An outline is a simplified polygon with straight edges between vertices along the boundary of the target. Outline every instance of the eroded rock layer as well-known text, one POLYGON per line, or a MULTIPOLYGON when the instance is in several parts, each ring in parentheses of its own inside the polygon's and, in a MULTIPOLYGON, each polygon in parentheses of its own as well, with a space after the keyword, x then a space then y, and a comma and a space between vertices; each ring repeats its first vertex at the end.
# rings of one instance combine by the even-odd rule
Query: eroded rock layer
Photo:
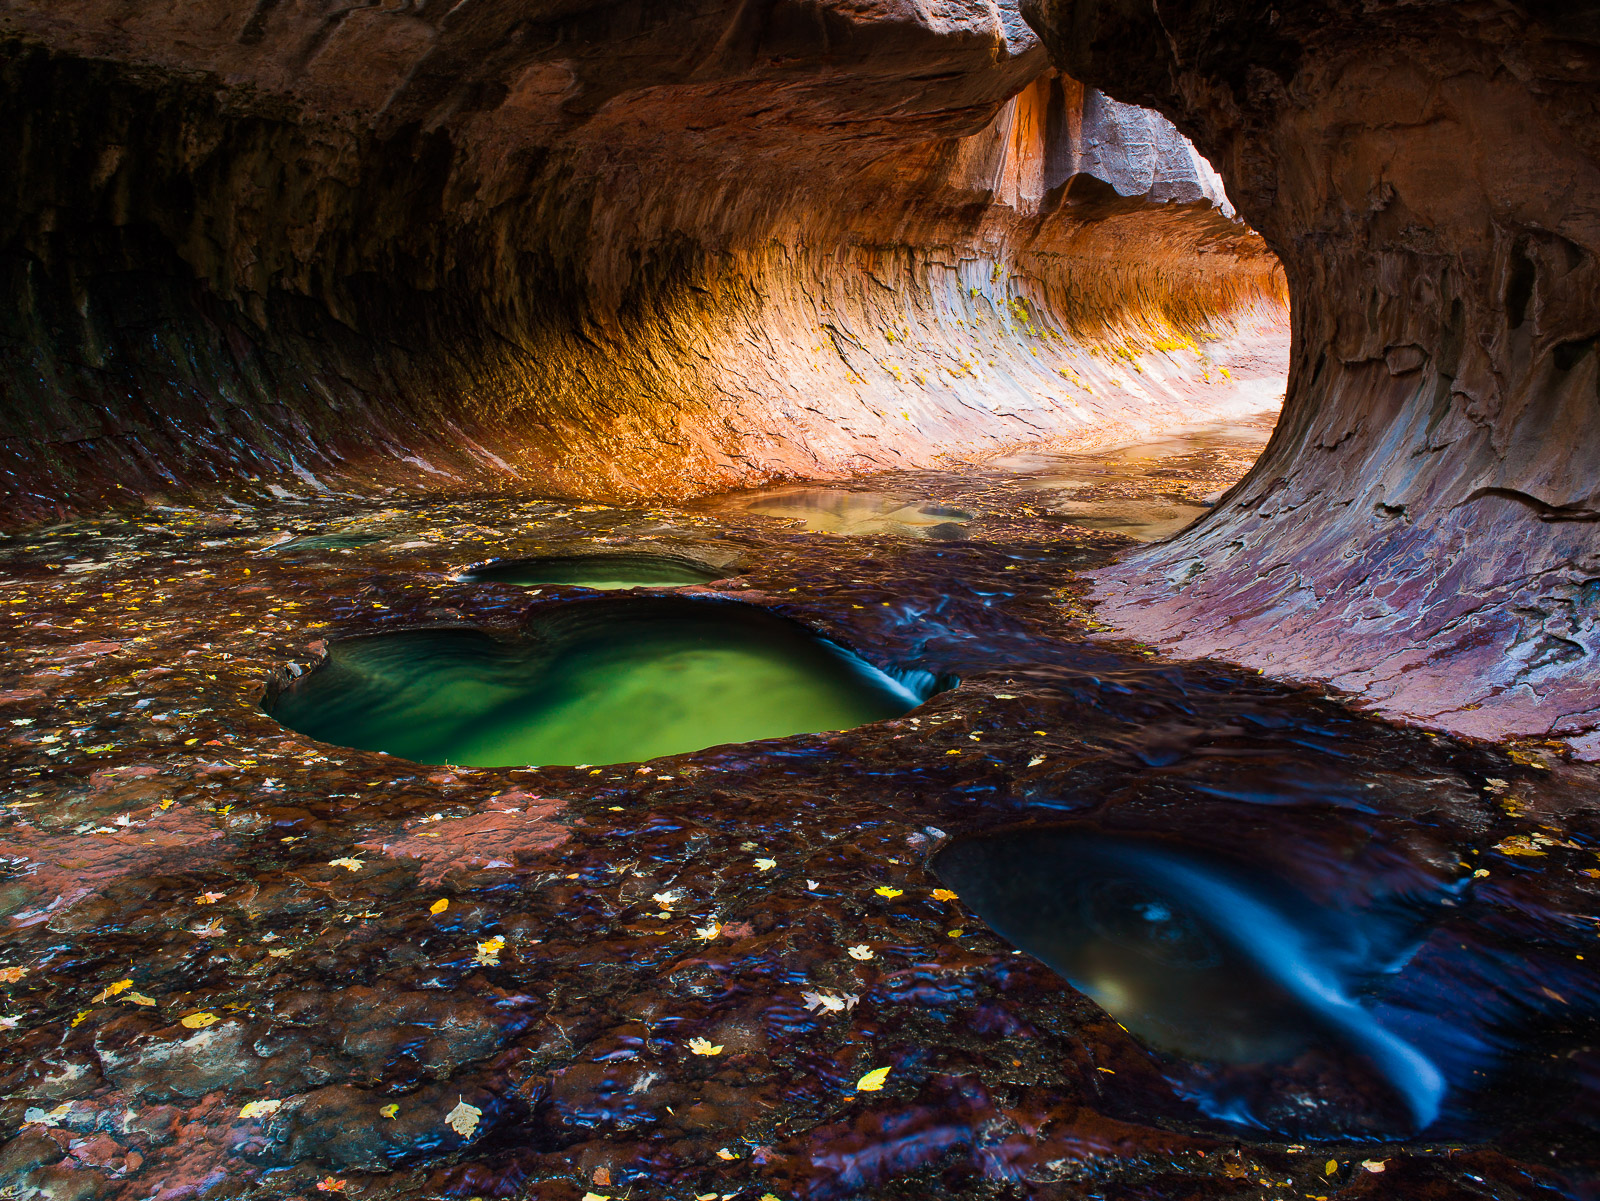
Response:
POLYGON ((1008 2, 915 9, 893 3, 783 5, 412 2, 340 9, 233 0, 158 9, 11 0, 0 4, 0 155, 19 166, 0 190, 0 262, 7 313, 0 334, 0 456, 13 520, 221 481, 304 493, 362 483, 452 488, 522 485, 579 496, 687 495, 793 475, 824 476, 915 465, 1048 437, 1082 445, 1273 401, 1269 371, 1256 388, 1233 388, 1212 364, 1272 358, 1285 322, 1281 273, 1259 239, 1234 218, 1213 173, 1165 120, 1104 98, 1047 69, 1042 48, 1008 2))
POLYGON ((1127 101, 1159 107, 1217 164, 1237 205, 1283 259, 1294 301, 1294 351, 1285 417, 1260 464, 1209 519, 1166 545, 1134 556, 1101 576, 1111 620, 1144 637, 1291 675, 1332 680, 1385 709, 1476 735, 1555 732, 1595 747, 1600 556, 1600 425, 1594 418, 1600 395, 1600 265, 1600 6, 1590 3, 1365 5, 1334 0, 1299 5, 1034 0, 1026 8, 1061 67, 1127 101))

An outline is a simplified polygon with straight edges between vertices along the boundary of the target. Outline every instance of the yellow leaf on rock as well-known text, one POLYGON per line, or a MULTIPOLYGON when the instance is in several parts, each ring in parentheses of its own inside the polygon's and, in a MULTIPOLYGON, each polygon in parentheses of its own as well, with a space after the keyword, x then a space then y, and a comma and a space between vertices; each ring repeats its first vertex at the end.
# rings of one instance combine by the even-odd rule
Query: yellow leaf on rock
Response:
POLYGON ((436 915, 445 911, 449 905, 448 899, 440 899, 433 903, 429 910, 430 914, 436 915))
POLYGON ((867 1092, 881 1091, 891 1071, 891 1067, 882 1067, 869 1072, 859 1079, 856 1091, 867 1092))
POLYGON ((208 1012, 198 1012, 186 1016, 180 1019, 180 1024, 187 1028, 194 1029, 202 1029, 216 1023, 219 1019, 215 1014, 208 1012))
POLYGON ((282 1104, 281 1100, 274 1099, 272 1100, 260 1100, 247 1103, 240 1109, 239 1117, 245 1119, 252 1119, 269 1115, 277 1110, 282 1104))
POLYGON ((358 872, 364 865, 362 860, 350 857, 342 857, 329 861, 329 866, 342 867, 352 872, 358 872))
POLYGON ((15 983, 19 981, 27 974, 29 969, 25 967, 6 967, 0 969, 0 982, 7 983, 15 983))
POLYGON ((881 886, 873 890, 879 895, 892 899, 903 895, 903 890, 898 889, 887 886, 881 886))
POLYGON ((719 1054, 724 1050, 723 1045, 714 1045, 708 1040, 702 1037, 694 1037, 689 1040, 688 1046, 693 1054, 705 1056, 714 1056, 719 1054))
POLYGON ((121 998, 124 1003, 130 1003, 147 1007, 153 1007, 157 1004, 154 999, 144 994, 137 992, 130 992, 121 998))
POLYGON ((1338 1171, 1338 1162, 1331 1159, 1325 1163, 1324 1171, 1324 1175, 1331 1177, 1338 1171))
POLYGON ((100 1004, 120 994, 132 987, 132 979, 123 979, 108 986, 93 998, 92 1004, 100 1004))
POLYGON ((940 888, 932 890, 932 895, 935 900, 945 901, 953 901, 958 898, 958 894, 948 889, 940 888))
POLYGON ((397 1119, 399 1112, 399 1108, 398 1104, 392 1103, 381 1108, 380 1111, 381 1116, 387 1119, 397 1119))

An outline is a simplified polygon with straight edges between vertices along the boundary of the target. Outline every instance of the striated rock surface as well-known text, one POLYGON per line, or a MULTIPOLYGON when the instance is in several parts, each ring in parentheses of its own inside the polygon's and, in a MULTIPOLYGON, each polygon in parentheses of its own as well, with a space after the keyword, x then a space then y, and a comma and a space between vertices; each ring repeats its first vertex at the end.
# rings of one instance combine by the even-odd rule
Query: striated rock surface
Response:
POLYGON ((1062 68, 1121 99, 1164 111, 1220 169, 1234 203, 1284 261, 1294 305, 1294 348, 1286 410, 1275 438, 1253 472, 1197 527, 1100 574, 1108 621, 1189 653, 1221 655, 1276 674, 1329 680, 1383 709, 1477 736, 1550 732, 1580 737, 1599 723, 1600 467, 1600 302, 1600 4, 1273 4, 1028 0, 1024 7, 1062 68))
POLYGON ((1234 219, 1210 170, 1168 124, 1056 75, 1011 0, 916 6, 889 0, 842 4, 421 2, 342 7, 228 0, 157 6, 0 1, 0 156, 15 167, 0 186, 0 466, 12 521, 210 484, 304 494, 368 483, 450 489, 519 486, 592 497, 687 495, 794 475, 827 476, 922 464, 1053 436, 1077 446, 1263 403, 1257 392, 1205 381, 1206 357, 1276 355, 1284 323, 1282 276, 1260 239, 1234 219))

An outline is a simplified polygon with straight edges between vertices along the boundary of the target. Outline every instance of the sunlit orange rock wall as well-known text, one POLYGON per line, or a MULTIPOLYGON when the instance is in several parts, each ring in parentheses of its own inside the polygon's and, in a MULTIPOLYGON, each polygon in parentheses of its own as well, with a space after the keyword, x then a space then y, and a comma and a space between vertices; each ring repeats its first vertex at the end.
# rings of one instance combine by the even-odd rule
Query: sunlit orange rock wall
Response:
POLYGON ((1106 100, 1049 71, 1042 48, 1010 4, 792 3, 414 2, 343 8, 259 0, 130 6, 110 0, 0 0, 0 158, 19 167, 0 182, 0 463, 13 519, 214 484, 298 492, 378 484, 446 488, 525 486, 591 497, 686 495, 793 475, 824 476, 932 462, 1048 436, 1087 445, 1244 403, 1204 383, 1195 338, 1272 342, 1284 322, 1282 275, 1258 238, 1230 216, 1210 170, 1163 121, 1106 100))
POLYGON ((1287 403, 1276 437, 1255 469, 1198 528, 1105 573, 1106 612, 1125 629, 1198 653, 1214 653, 1286 675, 1328 679, 1383 708, 1474 734, 1561 732, 1595 753, 1600 712, 1600 353, 1600 5, 1578 4, 1115 3, 1096 0, 1031 0, 1027 8, 1060 66, 1128 101, 1157 106, 1193 137, 1225 176, 1231 197, 1282 258, 1294 297, 1293 356, 1287 403))

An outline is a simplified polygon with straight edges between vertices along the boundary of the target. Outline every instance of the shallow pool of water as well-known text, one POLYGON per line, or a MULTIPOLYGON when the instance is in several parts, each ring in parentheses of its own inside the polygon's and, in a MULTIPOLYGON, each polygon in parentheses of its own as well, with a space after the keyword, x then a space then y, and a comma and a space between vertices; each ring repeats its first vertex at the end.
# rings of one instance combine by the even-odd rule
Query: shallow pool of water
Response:
POLYGON ((721 504, 755 514, 800 521, 807 531, 849 535, 894 534, 939 540, 954 540, 966 537, 964 526, 973 516, 967 511, 926 501, 912 501, 892 494, 832 488, 787 487, 722 499, 721 504))
POLYGON ((718 745, 844 729, 906 713, 936 690, 932 676, 890 674, 794 622, 751 605, 642 596, 551 605, 537 614, 518 639, 498 639, 478 630, 457 628, 399 632, 333 642, 325 664, 283 690, 269 708, 278 722, 325 742, 383 752, 424 763, 482 766, 601 764, 649 759, 718 745))
POLYGON ((496 561, 473 569, 462 577, 473 582, 495 582, 529 586, 569 585, 599 590, 621 590, 644 587, 659 588, 703 584, 727 575, 728 571, 689 558, 662 554, 601 552, 597 553, 496 561))
POLYGON ((1305 1135, 1425 1129, 1439 1117, 1447 1089, 1445 1069, 1415 1032, 1394 1028, 1361 999, 1373 981, 1398 969, 1416 944, 1430 906, 1414 895, 1409 905, 1338 908, 1318 904, 1286 880, 1161 839, 1067 828, 1036 827, 958 840, 939 852, 934 868, 999 934, 1052 967, 1151 1049, 1202 1065, 1202 1084, 1187 1090, 1213 1117, 1305 1135))

